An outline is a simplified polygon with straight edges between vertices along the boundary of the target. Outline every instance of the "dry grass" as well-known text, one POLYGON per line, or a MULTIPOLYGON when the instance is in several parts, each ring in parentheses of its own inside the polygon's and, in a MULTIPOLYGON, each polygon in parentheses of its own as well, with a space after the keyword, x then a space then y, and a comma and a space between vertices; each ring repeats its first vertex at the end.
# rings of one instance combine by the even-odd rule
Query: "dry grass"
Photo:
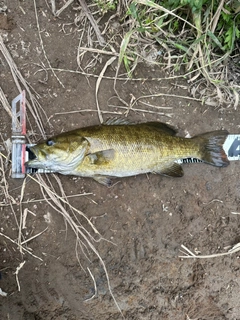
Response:
MULTIPOLYGON (((46 139, 45 131, 44 128, 43 123, 44 122, 40 121, 46 117, 46 114, 44 110, 41 106, 37 99, 38 95, 31 86, 30 86, 22 75, 10 54, 7 48, 4 43, 2 36, 0 34, 0 51, 5 59, 8 65, 12 75, 14 81, 19 92, 20 93, 22 92, 22 88, 24 88, 28 94, 29 100, 26 100, 26 105, 29 111, 33 117, 36 124, 43 138, 46 139)), ((4 101, 3 106, 8 109, 8 113, 11 117, 11 113, 9 110, 9 105, 4 98, 0 99, 4 101)), ((4 97, 4 93, 2 91, 1 96, 3 95, 4 97)), ((31 126, 31 123, 28 124, 31 126)))
MULTIPOLYGON (((40 30, 39 22, 38 17, 36 5, 36 1, 35 0, 33 1, 34 5, 34 9, 35 13, 36 21, 38 32, 41 48, 43 52, 45 58, 48 64, 48 65, 54 76, 62 87, 65 88, 65 87, 61 81, 58 77, 55 72, 52 68, 49 60, 46 53, 43 42, 40 30)), ((53 1, 52 2, 53 4, 53 1)))
MULTIPOLYGON (((116 88, 116 80, 125 81, 130 78, 133 81, 157 81, 173 79, 188 79, 188 88, 192 98, 202 102, 210 106, 232 106, 236 109, 239 104, 239 98, 240 86, 236 81, 229 82, 228 79, 230 71, 229 66, 226 62, 230 53, 220 56, 218 56, 212 52, 211 46, 203 45, 208 41, 205 35, 209 34, 208 30, 211 30, 211 37, 217 26, 224 1, 221 1, 215 14, 209 22, 203 25, 205 29, 199 30, 196 26, 184 19, 173 11, 169 11, 162 6, 149 0, 140 0, 134 1, 130 0, 118 2, 117 10, 108 19, 104 24, 104 29, 101 34, 105 36, 105 41, 100 40, 100 31, 96 27, 95 22, 100 22, 102 17, 98 7, 94 4, 89 7, 93 13, 90 18, 86 12, 86 6, 85 1, 81 0, 78 10, 79 14, 73 23, 76 27, 80 35, 77 58, 79 68, 78 72, 87 76, 95 77, 98 79, 96 87, 96 100, 99 119, 101 123, 103 122, 97 98, 97 94, 101 79, 112 78, 104 76, 107 66, 111 65, 115 56, 118 59, 114 83, 115 92, 120 102, 126 106, 130 103, 123 100, 116 88), (184 27, 179 37, 184 39, 189 32, 186 26, 188 26, 195 30, 201 40, 197 40, 184 52, 176 51, 175 43, 176 39, 174 35, 157 25, 157 21, 167 16, 170 20, 164 23, 167 25, 173 18, 183 22, 184 27), (134 77, 134 71, 138 65, 143 62, 162 68, 171 75, 163 78, 142 79, 134 77), (140 22, 129 15, 129 9, 133 2, 138 11, 145 10, 145 16, 156 17, 157 12, 161 12, 161 16, 158 15, 156 19, 148 23, 145 21, 140 22), (107 62, 100 74, 96 74, 86 71, 94 68, 99 60, 106 55, 112 56, 107 62), (83 69, 82 64, 83 58, 88 51, 93 54, 92 60, 83 69), (126 67, 127 75, 119 75, 122 65, 126 67), (122 20, 117 29, 113 29, 113 25, 120 19, 122 20), (151 28, 158 28, 156 34, 151 32, 151 28), (185 73, 180 73, 179 70, 185 68, 185 73), (83 39, 87 39, 87 45, 83 44, 83 39), (100 49, 96 48, 99 44, 103 47, 100 49), (97 41, 93 40, 97 36, 97 41)), ((73 1, 69 1, 57 11, 55 7, 55 15, 60 16, 61 12, 71 5, 73 1)), ((73 70, 68 70, 58 69, 58 71, 65 72, 77 72, 73 70)))
MULTIPOLYGON (((239 97, 240 87, 237 80, 229 80, 230 66, 227 62, 232 59, 230 51, 221 55, 214 54, 211 44, 217 42, 217 38, 213 36, 220 18, 220 14, 223 9, 224 1, 220 1, 218 8, 212 17, 211 12, 202 21, 202 25, 198 27, 175 13, 174 10, 170 11, 157 3, 149 0, 127 0, 118 2, 117 11, 110 16, 104 27, 102 34, 104 34, 106 41, 104 48, 98 51, 94 46, 94 40, 88 41, 88 47, 79 46, 79 57, 83 57, 86 52, 95 52, 96 56, 109 54, 118 57, 118 64, 115 77, 117 78, 119 73, 120 67, 124 65, 129 77, 134 78, 134 69, 142 62, 160 67, 172 75, 187 79, 189 83, 189 90, 192 96, 202 100, 208 105, 215 106, 232 105, 235 109, 239 104, 239 97), (163 27, 170 23, 174 19, 182 22, 183 28, 176 42, 176 35, 172 32, 168 31, 163 27), (184 47, 184 39, 193 37, 194 31, 196 34, 196 40, 190 45, 184 47), (143 13, 145 18, 139 19, 130 14, 132 4, 136 10, 135 15, 143 13), (117 29, 113 31, 113 21, 116 21, 116 16, 121 22, 117 29), (157 25, 159 20, 169 17, 161 26, 157 25), (184 68, 186 70, 180 74, 179 70, 184 68), (190 27, 193 31, 192 35, 189 33, 190 27)), ((91 68, 95 65, 97 59, 92 59, 91 68)), ((83 29, 81 40, 87 32, 83 29)), ((96 9, 94 14, 100 13, 96 9)), ((88 30, 88 35, 93 33, 88 30)), ((82 9, 84 14, 84 6, 82 9)))
POLYGON ((232 254, 240 251, 240 243, 238 243, 232 247, 226 252, 219 253, 207 255, 197 255, 195 254, 186 247, 187 246, 181 245, 181 247, 186 251, 179 250, 185 255, 183 256, 179 256, 179 258, 184 258, 182 259, 190 258, 199 259, 203 259, 219 257, 223 256, 232 255, 232 254))
MULTIPOLYGON (((76 237, 76 243, 75 247, 77 260, 84 271, 85 271, 81 263, 79 255, 79 248, 85 256, 88 261, 91 262, 91 254, 89 254, 89 250, 97 257, 102 266, 104 270, 110 295, 111 295, 120 313, 122 312, 116 300, 111 288, 110 281, 106 266, 100 254, 95 247, 95 243, 102 241, 110 242, 114 245, 111 241, 109 241, 101 236, 99 232, 92 223, 90 219, 81 211, 70 204, 66 195, 60 179, 59 177, 53 174, 53 176, 59 188, 61 195, 54 189, 53 185, 48 177, 46 175, 47 183, 41 175, 37 175, 37 179, 30 176, 40 187, 43 196, 46 202, 57 212, 62 215, 67 224, 71 229, 74 233, 76 237), (83 219, 90 227, 90 232, 83 226, 83 219)), ((93 277, 88 267, 88 271, 93 279, 93 277)), ((94 285, 95 287, 95 280, 94 285)))
MULTIPOLYGON (((47 176, 47 181, 40 175, 36 175, 35 177, 29 176, 40 188, 43 195, 44 201, 58 213, 61 214, 66 223, 74 233, 76 237, 76 256, 80 266, 82 266, 81 259, 79 255, 81 250, 87 261, 90 262, 92 254, 96 256, 104 269, 108 287, 110 294, 120 313, 120 308, 114 296, 110 285, 110 281, 106 266, 100 254, 96 248, 96 243, 102 241, 109 241, 103 238, 87 216, 82 212, 71 205, 68 200, 60 180, 57 176, 53 175, 53 179, 57 182, 61 195, 54 189, 50 179, 47 176), (83 225, 87 223, 90 228, 89 232, 83 225)), ((0 204, 1 207, 9 206, 13 216, 18 230, 17 240, 11 238, 4 232, 0 232, 0 236, 16 245, 22 255, 29 254, 35 258, 43 261, 44 259, 34 254, 27 244, 37 237, 41 237, 42 234, 47 231, 47 228, 29 238, 25 238, 22 232, 26 224, 27 214, 27 205, 36 200, 24 201, 25 187, 26 180, 23 180, 18 206, 20 210, 20 216, 17 215, 14 207, 16 201, 9 191, 8 178, 5 173, 6 169, 4 162, 5 155, 0 153, 1 191, 3 198, 0 204)), ((25 88, 30 101, 26 101, 28 111, 30 111, 44 140, 46 136, 41 114, 46 117, 45 112, 36 98, 37 94, 24 78, 21 74, 3 41, 0 35, 0 50, 8 65, 17 88, 21 93, 21 88, 25 88)), ((45 51, 43 42, 40 33, 40 28, 38 20, 35 0, 34 5, 39 36, 41 46, 50 69, 58 80, 60 85, 63 85, 52 68, 45 51)), ((0 93, 1 102, 7 114, 12 118, 11 108, 1 88, 0 93)), ((15 272, 19 292, 20 290, 20 284, 18 278, 18 273, 24 266, 25 260, 20 263, 15 272)), ((96 288, 96 283, 92 274, 89 268, 87 268, 89 274, 93 281, 96 288)), ((101 113, 99 109, 99 117, 101 121, 101 113)), ((99 78, 99 85, 101 80, 101 75, 99 78)), ((96 88, 96 98, 97 96, 97 86, 96 88)), ((31 127, 31 122, 27 125, 31 127)))
MULTIPOLYGON (((129 22, 128 28, 133 30, 125 35, 121 32, 112 36, 107 37, 111 22, 117 15, 112 16, 106 24, 104 32, 107 42, 104 41, 98 29, 96 21, 84 5, 85 1, 81 0, 82 7, 91 24, 87 23, 86 15, 78 15, 73 24, 79 28, 79 42, 77 58, 79 71, 52 68, 46 52, 41 34, 36 7, 36 0, 33 1, 40 44, 45 58, 48 64, 48 69, 40 67, 39 72, 52 72, 61 87, 64 87, 57 74, 62 72, 77 73, 89 77, 97 78, 95 90, 96 104, 96 110, 91 109, 79 110, 72 112, 97 112, 100 123, 103 123, 103 114, 128 115, 130 111, 159 115, 168 117, 172 117, 172 109, 158 106, 148 102, 150 98, 162 96, 208 102, 203 94, 200 98, 173 95, 162 93, 137 97, 132 97, 129 103, 123 100, 117 91, 116 86, 116 81, 126 81, 130 79, 126 74, 120 75, 120 69, 124 60, 129 60, 132 64, 128 74, 132 74, 137 65, 141 61, 149 62, 149 58, 140 54, 139 48, 155 48, 149 39, 138 38, 133 21, 129 22), (118 98, 122 105, 108 105, 115 108, 119 111, 106 111, 101 109, 98 100, 98 94, 102 79, 108 79, 112 80, 118 98), (108 56, 109 58, 98 75, 87 71, 95 66, 100 55, 108 56), (105 75, 107 69, 117 58, 118 60, 115 76, 110 77, 105 75), (82 68, 83 56, 89 52, 95 55, 88 65, 82 68), (104 47, 100 49, 93 48, 93 36, 92 27, 97 35, 97 43, 104 47), (82 44, 85 37, 89 44, 82 44), (133 39, 135 44, 131 45, 133 39)), ((72 206, 69 201, 60 179, 55 175, 51 175, 51 178, 38 175, 28 177, 40 188, 43 199, 24 201, 25 181, 23 183, 20 196, 20 218, 16 214, 15 206, 16 201, 9 191, 8 180, 3 154, 0 154, 1 190, 4 199, 0 202, 1 207, 9 206, 18 229, 17 239, 12 239, 6 234, 1 232, 0 235, 15 245, 23 255, 28 254, 41 261, 45 259, 34 254, 27 244, 47 231, 46 229, 26 239, 23 235, 22 231, 26 223, 28 204, 39 201, 44 201, 59 214, 63 217, 67 225, 76 236, 76 256, 80 266, 82 266, 81 260, 83 255, 90 262, 92 255, 97 257, 105 272, 109 291, 119 311, 121 311, 112 291, 106 265, 96 247, 96 243, 110 240, 104 239, 88 217, 80 210, 72 206), (58 191, 53 188, 52 178, 57 185, 58 191), (79 257, 79 248, 83 254, 79 257), (85 229, 84 225, 88 225, 89 229, 85 229)), ((27 107, 33 118, 43 139, 47 138, 43 122, 48 121, 44 108, 39 104, 38 95, 22 76, 0 35, 0 50, 8 65, 19 93, 24 87, 28 96, 27 107)), ((149 81, 166 81, 180 79, 185 76, 193 80, 196 76, 196 71, 189 71, 184 75, 175 74, 172 70, 171 75, 167 77, 147 79, 131 77, 132 81, 140 82, 149 81)), ((239 243, 226 253, 208 256, 201 256, 193 254, 190 250, 183 246, 187 253, 183 258, 205 258, 231 254, 239 250, 239 243)), ((55 1, 51 0, 51 10, 57 17, 74 1, 68 0, 63 7, 57 10, 55 1)), ((11 117, 11 108, 1 88, 0 89, 0 99, 6 113, 11 117)), ((165 68, 172 69, 176 57, 165 47, 167 53, 166 58, 165 68)), ((127 7, 127 1, 120 1, 116 14, 120 15, 127 7)), ((20 284, 18 280, 18 273, 24 265, 25 259, 16 271, 16 280, 20 291, 20 284)), ((89 267, 86 268, 94 283, 95 293, 97 289, 94 277, 89 267)), ((208 66, 199 64, 198 72, 202 72, 208 66)), ((64 115, 64 112, 59 112, 54 115, 64 115)), ((219 96, 223 93, 216 92, 219 96)), ((30 127, 34 124, 28 123, 30 127)), ((196 85, 200 87, 200 82, 196 85)), ((237 100, 236 96, 235 105, 237 100)))

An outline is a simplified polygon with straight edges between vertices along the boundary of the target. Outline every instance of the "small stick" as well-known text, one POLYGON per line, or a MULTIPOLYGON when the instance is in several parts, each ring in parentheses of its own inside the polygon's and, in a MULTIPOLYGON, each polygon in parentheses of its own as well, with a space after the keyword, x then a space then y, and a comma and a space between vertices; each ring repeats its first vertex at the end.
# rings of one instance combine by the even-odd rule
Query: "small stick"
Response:
POLYGON ((22 261, 24 262, 21 262, 17 268, 15 273, 14 273, 16 276, 16 281, 18 286, 18 290, 20 293, 20 285, 18 277, 19 270, 20 271, 26 262, 27 261, 22 261))
POLYGON ((47 226, 44 230, 35 235, 28 239, 27 239, 20 244, 22 245, 30 241, 39 236, 43 233, 49 228, 47 226))
POLYGON ((99 105, 98 98, 98 92, 100 84, 100 83, 107 68, 107 67, 113 63, 114 60, 115 62, 116 57, 111 57, 106 63, 101 72, 98 79, 97 79, 95 91, 96 102, 97 108, 99 119, 101 124, 103 123, 103 119, 99 105))
POLYGON ((197 259, 213 258, 223 256, 230 255, 236 252, 240 251, 240 243, 238 243, 235 245, 227 252, 220 253, 208 255, 196 255, 192 252, 186 247, 183 245, 180 246, 187 251, 189 255, 181 256, 178 257, 181 258, 199 258, 197 259))
POLYGON ((23 212, 22 227, 22 229, 26 229, 26 221, 28 212, 28 208, 25 208, 23 212))
POLYGON ((94 18, 85 1, 86 0, 78 0, 81 6, 83 11, 87 17, 91 24, 95 32, 98 39, 100 45, 103 46, 106 44, 106 43, 103 37, 102 36, 98 26, 94 18))
POLYGON ((15 244, 19 247, 22 247, 22 249, 34 257, 40 260, 41 261, 42 261, 44 260, 39 257, 31 253, 32 252, 27 249, 21 246, 21 244, 19 244, 15 241, 11 239, 11 238, 0 232, 0 236, 2 236, 9 240, 10 241, 15 244))
POLYGON ((12 116, 12 112, 11 107, 1 87, 0 88, 0 100, 2 104, 2 105, 5 110, 9 115, 11 118, 12 116))
POLYGON ((53 15, 55 15, 56 11, 56 7, 55 0, 51 0, 51 4, 52 10, 53 15))
POLYGON ((5 293, 0 287, 0 296, 6 297, 7 295, 6 291, 5 293))
MULTIPOLYGON (((59 10, 54 13, 53 13, 55 17, 58 17, 71 3, 75 0, 68 0, 59 10)), ((51 0, 53 1, 55 0, 51 0)))
POLYGON ((91 272, 89 268, 87 266, 87 269, 93 281, 94 285, 94 289, 95 291, 93 295, 91 295, 93 296, 87 299, 83 301, 86 302, 87 302, 91 300, 95 297, 97 296, 97 287, 95 279, 91 272))

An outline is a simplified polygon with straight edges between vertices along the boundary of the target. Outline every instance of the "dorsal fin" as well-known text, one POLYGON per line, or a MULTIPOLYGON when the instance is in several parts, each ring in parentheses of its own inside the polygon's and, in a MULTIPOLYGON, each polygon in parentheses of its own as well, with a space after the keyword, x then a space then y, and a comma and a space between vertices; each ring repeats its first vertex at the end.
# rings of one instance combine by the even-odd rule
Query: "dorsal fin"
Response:
POLYGON ((104 125, 134 125, 134 124, 142 126, 143 125, 148 126, 164 133, 173 136, 177 134, 177 130, 171 126, 167 124, 160 122, 149 122, 141 123, 137 124, 125 118, 121 118, 115 117, 114 118, 110 118, 106 120, 103 124, 104 125))
POLYGON ((134 123, 129 120, 125 118, 121 118, 115 117, 114 118, 110 118, 106 120, 106 121, 101 124, 106 125, 132 125, 136 123, 134 123))
POLYGON ((174 136, 175 134, 176 136, 177 131, 176 129, 167 124, 160 122, 148 122, 144 124, 146 125, 157 130, 162 132, 163 133, 174 136))

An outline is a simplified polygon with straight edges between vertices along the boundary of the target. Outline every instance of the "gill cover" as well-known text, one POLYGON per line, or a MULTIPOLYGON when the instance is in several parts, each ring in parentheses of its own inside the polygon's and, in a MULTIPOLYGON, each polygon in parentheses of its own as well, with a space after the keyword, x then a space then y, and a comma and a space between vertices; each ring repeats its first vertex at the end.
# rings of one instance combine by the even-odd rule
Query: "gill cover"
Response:
POLYGON ((60 172, 66 174, 70 172, 77 166, 81 163, 88 149, 89 143, 86 139, 76 134, 69 134, 65 136, 61 135, 51 138, 44 142, 34 146, 30 148, 30 149, 36 158, 27 162, 26 165, 30 167, 37 168, 48 169, 60 172))

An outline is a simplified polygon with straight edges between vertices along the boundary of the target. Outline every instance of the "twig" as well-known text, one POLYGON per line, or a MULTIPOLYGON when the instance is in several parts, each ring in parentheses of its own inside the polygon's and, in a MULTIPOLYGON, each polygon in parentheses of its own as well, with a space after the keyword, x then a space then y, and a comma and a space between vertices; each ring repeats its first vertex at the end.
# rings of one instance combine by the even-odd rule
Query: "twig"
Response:
POLYGON ((7 293, 5 292, 0 288, 0 296, 5 297, 7 296, 7 293))
POLYGON ((93 295, 91 295, 93 296, 89 298, 85 300, 83 301, 86 302, 87 302, 91 300, 95 297, 96 297, 97 293, 97 287, 95 279, 92 273, 88 267, 87 268, 87 269, 93 281, 94 285, 94 289, 95 291, 93 295))
MULTIPOLYGON (((55 116, 60 115, 64 115, 68 114, 66 115, 72 114, 86 112, 92 112, 90 113, 98 112, 98 110, 86 109, 82 109, 84 110, 75 110, 67 112, 62 112, 56 113, 50 116, 48 120, 48 121, 55 116)), ((105 111, 101 110, 101 114, 109 114, 118 115, 122 115, 122 112, 114 111, 105 111)))
POLYGON ((56 5, 55 0, 51 0, 51 6, 53 15, 55 15, 56 11, 56 5))
MULTIPOLYGON (((75 0, 68 0, 59 10, 54 13, 55 16, 58 17, 71 3, 75 0)), ((55 0, 51 0, 53 1, 55 0)))
MULTIPOLYGON (((43 198, 40 198, 42 199, 33 199, 25 201, 20 202, 23 204, 33 203, 40 202, 41 202, 47 199, 43 198)), ((66 198, 70 198, 82 196, 86 196, 93 195, 93 193, 79 193, 81 194, 67 195, 66 198)), ((27 208, 28 212, 29 212, 33 214, 34 216, 35 214, 28 209, 27 208)), ((17 203, 13 203, 13 205, 20 205, 17 203)), ((2 205, 5 206, 9 206, 9 204, 4 204, 6 205, 2 205)), ((49 197, 47 200, 51 200, 49 197)), ((1 152, 0 154, 1 156, 1 152)), ((14 188, 13 190, 15 190, 14 188)))
POLYGON ((135 108, 131 108, 123 106, 108 105, 110 106, 108 107, 117 108, 118 108, 126 110, 125 113, 125 115, 129 113, 130 109, 131 110, 135 112, 140 112, 144 113, 155 114, 168 117, 171 118, 172 116, 172 114, 168 113, 158 112, 150 110, 141 109, 135 108))
POLYGON ((12 112, 11 107, 0 85, 0 100, 2 105, 5 110, 9 115, 11 118, 12 116, 12 112))
MULTIPOLYGON (((120 54, 118 52, 114 51, 108 51, 94 48, 82 47, 78 47, 79 51, 83 51, 96 53, 105 55, 109 55, 119 57, 120 54)), ((131 57, 126 55, 126 58, 131 61, 134 61, 134 58, 131 57)))
POLYGON ((22 242, 21 241, 21 245, 22 245, 29 242, 30 241, 41 235, 43 233, 49 228, 47 226, 45 229, 37 234, 26 240, 22 242))
POLYGON ((103 46, 106 44, 106 43, 103 37, 102 36, 98 26, 94 18, 85 1, 86 0, 78 0, 81 6, 84 13, 87 17, 91 24, 95 32, 100 45, 103 46))
POLYGON ((211 30, 212 33, 214 33, 219 20, 219 19, 221 12, 222 9, 225 2, 225 0, 221 0, 221 1, 212 19, 212 22, 209 24, 212 25, 211 30))
POLYGON ((31 251, 30 251, 24 247, 23 247, 20 245, 15 241, 11 239, 11 238, 0 232, 0 236, 2 236, 9 240, 10 241, 15 244, 19 247, 22 247, 22 250, 25 251, 32 256, 40 260, 41 261, 43 261, 41 258, 31 253, 31 251))
MULTIPOLYGON (((148 81, 149 82, 167 80, 181 79, 183 78, 184 79, 192 75, 193 74, 195 74, 196 70, 192 70, 183 74, 166 77, 159 78, 151 77, 153 78, 146 77, 148 78, 131 78, 131 81, 137 81, 144 82, 148 81)), ((85 72, 83 71, 67 69, 55 68, 53 68, 51 69, 60 72, 65 72, 78 74, 85 75, 85 76, 98 78, 99 75, 94 74, 85 72)), ((105 76, 102 78, 107 79, 123 81, 129 81, 129 77, 118 77, 114 76, 114 77, 105 76)), ((50 68, 46 68, 44 69, 45 70, 41 69, 34 73, 36 74, 39 72, 51 70, 50 68)), ((222 55, 221 57, 212 62, 213 63, 217 63, 217 62, 222 60, 222 55)), ((203 69, 201 68, 203 67, 199 67, 199 70, 203 69)))
MULTIPOLYGON (((23 221, 23 212, 21 203, 24 195, 24 192, 26 184, 26 179, 24 179, 21 190, 20 201, 19 200, 20 204, 20 218, 19 227, 18 240, 18 244, 21 244, 22 245, 21 241, 22 237, 22 233, 23 221)), ((22 246, 18 247, 20 248, 20 252, 22 253, 22 246)))
POLYGON ((20 271, 26 262, 27 261, 22 261, 24 262, 21 262, 17 268, 15 273, 16 277, 16 281, 18 286, 18 290, 20 293, 20 285, 18 277, 19 270, 20 271))
POLYGON ((99 105, 98 99, 97 95, 98 97, 98 92, 100 84, 101 81, 106 70, 108 66, 112 64, 116 59, 116 57, 111 57, 106 63, 101 72, 98 78, 96 83, 95 94, 96 98, 96 102, 100 123, 103 123, 103 120, 101 112, 99 105))
MULTIPOLYGON (((179 258, 199 258, 197 259, 213 258, 223 256, 230 255, 239 251, 240 251, 240 243, 238 243, 232 247, 228 252, 214 254, 208 255, 196 255, 192 252, 186 247, 183 245, 181 245, 182 248, 187 251, 186 255, 184 256, 179 256, 179 258)), ((184 251, 183 253, 185 253, 184 251)))

